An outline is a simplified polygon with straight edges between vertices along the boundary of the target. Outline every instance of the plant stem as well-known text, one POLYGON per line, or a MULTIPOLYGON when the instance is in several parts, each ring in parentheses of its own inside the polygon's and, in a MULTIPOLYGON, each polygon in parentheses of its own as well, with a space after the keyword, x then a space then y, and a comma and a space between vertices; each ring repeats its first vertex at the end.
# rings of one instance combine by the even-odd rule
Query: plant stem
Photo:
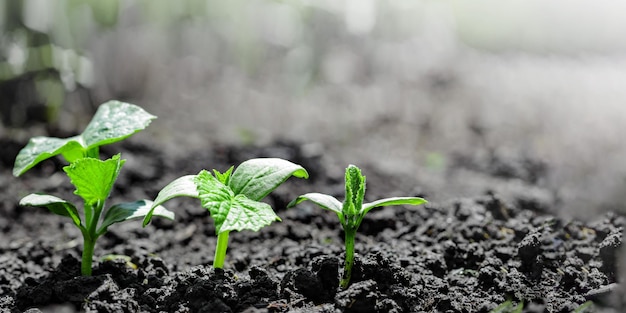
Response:
POLYGON ((95 238, 89 238, 84 236, 83 250, 82 254, 81 271, 82 276, 91 276, 92 272, 92 263, 95 245, 96 241, 95 238))
POLYGON ((344 229, 345 235, 345 259, 343 275, 340 282, 340 286, 342 289, 346 289, 350 282, 353 264, 354 264, 354 244, 355 240, 356 230, 344 229))
POLYGON ((86 151, 85 156, 85 157, 89 157, 99 159, 99 147, 96 146, 86 151))
POLYGON ((104 205, 104 201, 98 201, 95 205, 85 206, 85 214, 86 228, 83 234, 83 250, 81 264, 81 274, 84 276, 91 276, 92 272, 92 264, 95 245, 98 236, 97 231, 97 227, 102 209, 104 205))
POLYGON ((229 235, 229 231, 225 231, 218 234, 218 236, 215 254, 213 265, 214 268, 223 268, 226 252, 228 244, 229 235))

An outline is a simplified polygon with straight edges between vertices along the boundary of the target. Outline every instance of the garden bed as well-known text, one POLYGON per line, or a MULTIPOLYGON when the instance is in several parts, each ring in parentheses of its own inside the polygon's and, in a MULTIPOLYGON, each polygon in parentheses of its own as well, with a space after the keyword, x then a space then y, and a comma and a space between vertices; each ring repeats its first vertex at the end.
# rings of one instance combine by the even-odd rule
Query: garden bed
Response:
MULTIPOLYGON (((544 196, 534 184, 545 171, 514 160, 500 160, 500 169, 525 168, 521 171, 504 171, 473 165, 473 170, 489 174, 492 180, 476 180, 486 192, 472 197, 433 202, 424 206, 376 209, 366 216, 356 238, 356 262, 351 285, 345 290, 338 289, 343 257, 343 232, 335 214, 306 202, 287 210, 286 204, 302 193, 321 192, 343 199, 343 173, 326 163, 327 159, 309 152, 298 143, 282 142, 263 147, 215 146, 195 151, 180 159, 132 141, 102 148, 102 153, 109 156, 120 150, 127 162, 112 195, 116 200, 153 199, 160 188, 181 175, 197 173, 202 168, 225 170, 231 165, 256 157, 281 157, 304 166, 311 176, 308 180, 290 179, 267 198, 282 219, 258 232, 232 232, 224 270, 211 268, 216 240, 215 230, 208 213, 195 199, 173 200, 164 205, 177 214, 174 222, 155 218, 149 226, 141 228, 141 220, 112 226, 98 242, 93 277, 80 277, 81 234, 65 219, 41 209, 17 207, 18 199, 33 190, 77 199, 57 159, 47 160, 20 178, 13 178, 10 171, 15 156, 24 143, 4 138, 0 184, 0 228, 3 234, 0 244, 0 311, 21 312, 33 307, 44 311, 135 312, 489 312, 508 300, 516 306, 522 300, 525 312, 572 312, 591 299, 595 305, 585 312, 618 312, 621 305, 615 295, 617 277, 616 266, 624 218, 610 212, 588 222, 552 216, 553 200, 544 196), (529 191, 506 194, 492 192, 500 182, 523 180, 529 191)), ((367 200, 403 195, 430 197, 415 190, 428 190, 419 186, 405 186, 406 179, 388 176, 365 164, 360 166, 368 179, 367 200)), ((467 166, 467 162, 457 162, 456 166, 467 166)))

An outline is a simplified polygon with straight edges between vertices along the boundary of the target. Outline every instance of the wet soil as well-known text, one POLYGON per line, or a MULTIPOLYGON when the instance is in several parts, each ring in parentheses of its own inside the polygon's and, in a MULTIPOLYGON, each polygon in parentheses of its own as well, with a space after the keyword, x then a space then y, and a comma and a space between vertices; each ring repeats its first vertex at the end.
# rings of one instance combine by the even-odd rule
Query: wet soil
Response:
MULTIPOLYGON (((93 277, 80 277, 81 236, 69 221, 40 209, 18 207, 19 198, 31 192, 43 192, 78 201, 67 179, 59 170, 62 164, 54 159, 46 161, 20 178, 12 177, 10 171, 16 153, 25 143, 2 138, 0 214, 0 312, 320 312, 490 312, 509 299, 514 304, 523 302, 525 312, 572 312, 591 299, 595 305, 584 312, 619 312, 625 307, 617 295, 617 265, 625 217, 609 212, 588 221, 557 217, 550 213, 559 200, 539 184, 550 167, 532 159, 473 158, 469 156, 456 156, 448 171, 461 170, 491 179, 475 180, 485 192, 472 197, 434 201, 425 206, 384 208, 373 211, 365 219, 356 238, 356 262, 351 285, 344 290, 338 288, 343 256, 343 233, 335 215, 306 203, 286 210, 286 203, 305 192, 322 192, 343 198, 343 169, 330 161, 321 151, 299 143, 279 142, 265 147, 212 146, 177 159, 133 141, 105 147, 102 154, 111 155, 119 151, 128 160, 112 195, 111 203, 154 197, 159 189, 178 176, 195 173, 204 168, 225 169, 252 157, 282 157, 305 166, 311 175, 309 180, 290 179, 267 198, 282 219, 258 232, 231 233, 225 270, 211 268, 216 239, 214 227, 207 211, 192 199, 174 199, 165 205, 177 214, 175 222, 156 219, 144 229, 139 220, 115 225, 97 243, 93 277), (518 181, 516 192, 501 192, 500 186, 518 181)), ((391 177, 366 164, 358 164, 368 178, 367 200, 400 195, 429 197, 429 186, 412 177, 391 177)))

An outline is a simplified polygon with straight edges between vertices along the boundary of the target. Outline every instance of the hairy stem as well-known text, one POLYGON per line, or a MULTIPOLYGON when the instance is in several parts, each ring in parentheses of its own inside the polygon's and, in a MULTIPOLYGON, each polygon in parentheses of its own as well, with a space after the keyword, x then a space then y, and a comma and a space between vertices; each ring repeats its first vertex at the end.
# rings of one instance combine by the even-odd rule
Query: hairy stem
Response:
POLYGON ((218 234, 218 236, 215 254, 213 266, 215 268, 223 268, 226 252, 228 244, 229 235, 229 231, 225 231, 218 234))
POLYGON ((344 269, 342 277, 340 282, 340 286, 342 289, 346 289, 350 282, 352 270, 354 263, 354 244, 355 240, 356 230, 352 230, 346 229, 348 230, 344 230, 345 234, 345 258, 344 269))

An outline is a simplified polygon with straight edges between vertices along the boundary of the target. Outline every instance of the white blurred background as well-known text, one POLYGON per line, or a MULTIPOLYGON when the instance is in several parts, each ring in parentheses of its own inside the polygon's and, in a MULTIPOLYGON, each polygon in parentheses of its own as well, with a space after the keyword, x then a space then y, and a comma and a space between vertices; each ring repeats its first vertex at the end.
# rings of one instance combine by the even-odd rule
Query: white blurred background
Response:
POLYGON ((27 110, 39 103, 46 111, 43 121, 70 132, 83 128, 97 105, 113 98, 140 105, 160 118, 138 138, 153 140, 178 156, 213 143, 262 144, 281 138, 322 145, 324 152, 338 163, 366 163, 393 174, 414 176, 440 200, 485 192, 462 174, 448 175, 445 169, 454 162, 452 155, 465 154, 479 158, 486 153, 539 160, 548 164, 548 176, 538 184, 554 191, 563 212, 585 216, 607 209, 626 211, 626 2, 569 0, 455 1, 416 0, 276 1, 265 0, 205 1, 86 1, 0 0, 0 78, 3 125, 0 129, 20 137, 20 129, 36 127, 27 110))

